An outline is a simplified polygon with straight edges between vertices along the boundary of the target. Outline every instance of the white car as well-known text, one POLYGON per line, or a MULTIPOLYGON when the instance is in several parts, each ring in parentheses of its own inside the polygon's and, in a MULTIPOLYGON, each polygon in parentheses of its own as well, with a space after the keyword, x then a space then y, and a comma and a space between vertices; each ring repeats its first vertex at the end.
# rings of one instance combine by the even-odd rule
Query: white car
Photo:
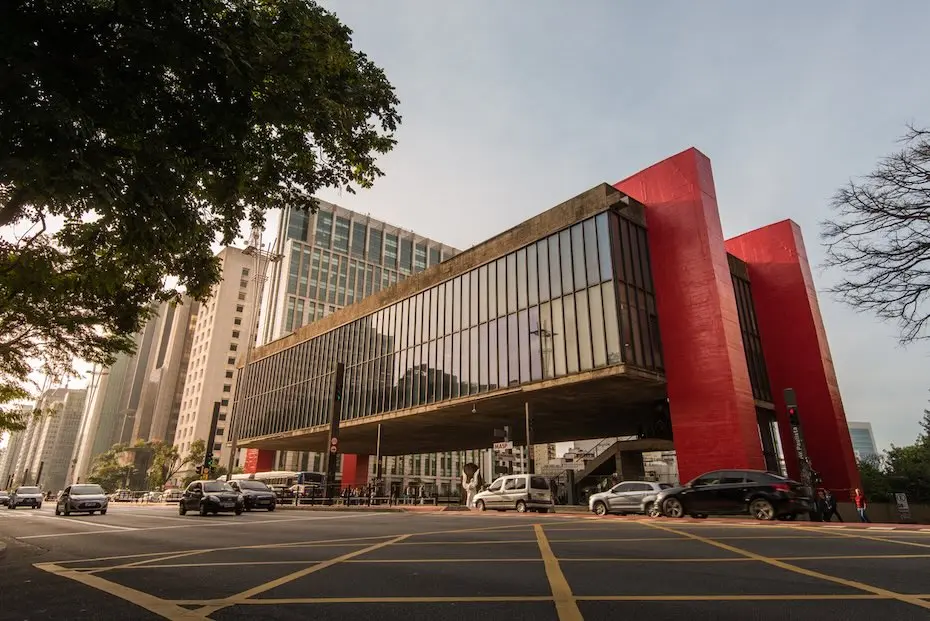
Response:
POLYGON ((485 490, 474 496, 473 506, 480 511, 491 509, 501 511, 513 509, 521 513, 532 511, 547 513, 553 511, 554 503, 551 491, 549 480, 543 476, 524 474, 517 475, 506 475, 498 478, 485 490))
POLYGON ((17 507, 28 506, 34 509, 42 508, 43 494, 39 487, 33 486, 20 486, 14 491, 9 500, 8 509, 16 509, 17 507))
POLYGON ((640 481, 628 481, 619 483, 607 491, 594 494, 589 498, 589 509, 594 513, 601 516, 613 513, 621 514, 636 513, 650 515, 654 513, 656 497, 661 490, 671 488, 671 484, 640 481))
POLYGON ((106 514, 109 501, 105 491, 102 487, 96 484, 75 484, 65 488, 58 496, 56 501, 55 514, 68 516, 73 512, 85 512, 92 515, 98 511, 102 515, 106 514))

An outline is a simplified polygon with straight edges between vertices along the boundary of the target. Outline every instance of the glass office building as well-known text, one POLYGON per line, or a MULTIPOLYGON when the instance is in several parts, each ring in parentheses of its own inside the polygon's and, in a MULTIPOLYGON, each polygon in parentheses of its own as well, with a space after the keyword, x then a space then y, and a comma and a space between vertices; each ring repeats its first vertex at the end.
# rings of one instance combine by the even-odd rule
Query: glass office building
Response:
POLYGON ((290 333, 299 328, 393 285, 409 276, 420 272, 457 254, 458 250, 441 243, 321 200, 318 211, 312 214, 304 211, 287 209, 282 212, 277 239, 277 252, 282 259, 270 267, 271 284, 266 297, 258 342, 265 343, 290 333))
MULTIPOLYGON (((324 424, 328 419, 331 376, 335 362, 345 362, 347 387, 339 416, 344 421, 431 404, 581 373, 621 363, 661 373, 663 366, 645 228, 640 210, 603 210, 453 275, 380 308, 270 355, 259 354, 246 378, 241 406, 241 438, 267 436, 324 424)), ((469 251, 471 262, 482 253, 480 246, 469 251)))

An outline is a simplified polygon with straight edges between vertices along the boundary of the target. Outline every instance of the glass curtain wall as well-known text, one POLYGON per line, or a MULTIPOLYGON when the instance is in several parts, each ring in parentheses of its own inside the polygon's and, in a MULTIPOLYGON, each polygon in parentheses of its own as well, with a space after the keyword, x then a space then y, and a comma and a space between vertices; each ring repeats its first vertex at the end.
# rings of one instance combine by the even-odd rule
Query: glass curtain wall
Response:
MULTIPOLYGON (((340 417, 345 420, 475 395, 502 388, 550 379, 620 363, 661 371, 662 363, 645 229, 609 211, 581 222, 353 322, 254 363, 256 380, 243 399, 243 437, 253 437, 322 424, 327 421, 332 370, 336 361, 345 362, 347 388, 340 417)), ((408 260, 401 244, 400 263, 408 260)), ((386 251, 395 247, 387 235, 386 251)))

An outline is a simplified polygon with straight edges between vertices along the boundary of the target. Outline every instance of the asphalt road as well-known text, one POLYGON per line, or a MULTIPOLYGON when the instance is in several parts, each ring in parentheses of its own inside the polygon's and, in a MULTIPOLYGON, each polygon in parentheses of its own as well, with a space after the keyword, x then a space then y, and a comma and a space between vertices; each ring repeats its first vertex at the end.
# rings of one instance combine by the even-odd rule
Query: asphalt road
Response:
POLYGON ((687 522, 664 519, 596 519, 588 516, 457 513, 415 514, 383 513, 329 513, 295 510, 206 517, 177 515, 175 506, 112 506, 106 516, 55 517, 49 502, 40 511, 0 509, 0 537, 9 547, 0 565, 0 619, 132 619, 289 619, 340 620, 495 619, 544 621, 611 620, 624 618, 714 620, 841 618, 845 621, 883 618, 898 621, 930 618, 930 532, 835 529, 801 524, 687 522))

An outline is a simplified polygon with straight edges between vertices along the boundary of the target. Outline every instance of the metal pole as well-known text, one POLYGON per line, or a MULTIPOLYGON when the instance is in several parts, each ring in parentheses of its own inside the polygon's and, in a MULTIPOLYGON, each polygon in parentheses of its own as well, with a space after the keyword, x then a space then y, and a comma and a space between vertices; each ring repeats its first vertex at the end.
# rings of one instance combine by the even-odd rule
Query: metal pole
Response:
POLYGON ((40 483, 42 472, 44 468, 44 461, 40 461, 39 467, 37 473, 35 483, 37 487, 40 483))
POLYGON ((376 460, 376 480, 380 481, 382 474, 382 466, 381 462, 382 460, 381 452, 382 430, 382 426, 379 422, 377 429, 376 460))

